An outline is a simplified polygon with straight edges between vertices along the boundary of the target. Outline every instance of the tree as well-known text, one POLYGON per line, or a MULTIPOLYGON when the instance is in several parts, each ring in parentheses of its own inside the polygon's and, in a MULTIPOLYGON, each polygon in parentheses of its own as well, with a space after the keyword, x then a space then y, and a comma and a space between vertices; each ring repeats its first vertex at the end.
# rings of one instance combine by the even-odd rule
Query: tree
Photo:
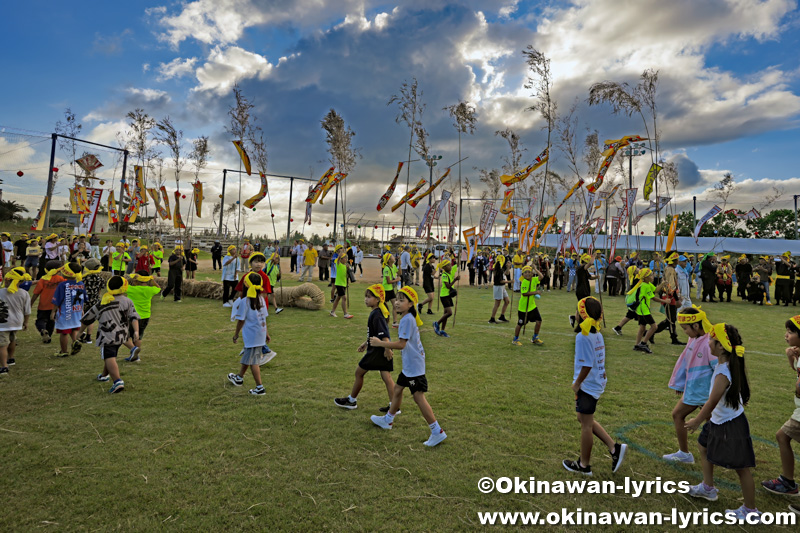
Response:
MULTIPOLYGON (((458 133, 458 157, 459 201, 463 198, 462 192, 461 155, 461 133, 474 134, 477 119, 476 114, 476 109, 474 105, 465 101, 461 101, 457 104, 442 108, 449 112, 450 116, 454 121, 453 125, 456 129, 458 133)), ((458 242, 460 242, 461 236, 461 219, 462 213, 459 211, 459 229, 458 242)))
MULTIPOLYGON (((407 168, 407 178, 406 189, 408 192, 410 185, 410 179, 411 153, 414 143, 414 137, 416 133, 417 126, 421 126, 421 117, 425 109, 425 105, 418 100, 423 96, 423 92, 418 89, 418 83, 416 78, 412 78, 412 83, 403 82, 400 89, 400 94, 392 95, 386 105, 397 104, 398 109, 398 113, 395 118, 396 124, 404 123, 410 128, 410 135, 408 157, 406 164, 407 168)), ((406 220, 406 203, 403 206, 403 228, 405 228, 406 220)))
MULTIPOLYGON (((321 127, 325 131, 330 163, 339 169, 340 173, 350 173, 355 166, 360 155, 358 149, 352 146, 352 139, 355 135, 351 128, 345 124, 343 117, 332 108, 321 121, 321 127)), ((346 186, 342 195, 342 210, 345 221, 345 230, 343 234, 346 239, 346 186)), ((335 240, 336 228, 336 213, 338 209, 339 187, 337 182, 336 187, 334 228, 333 232, 335 240)))
POLYGON ((479 174, 479 179, 487 188, 487 190, 481 193, 481 199, 485 200, 489 198, 494 199, 498 198, 501 184, 500 179, 500 172, 496 169, 486 170, 488 169, 477 169, 479 174))
MULTIPOLYGON (((700 232, 699 237, 733 237, 748 238, 752 236, 751 232, 745 227, 740 227, 738 218, 732 213, 721 213, 710 220, 702 227, 700 232)), ((685 211, 678 215, 678 222, 676 226, 676 236, 691 237, 693 234, 696 224, 693 212, 685 211)), ((656 231, 662 233, 662 235, 668 235, 669 230, 671 223, 671 219, 666 219, 657 223, 656 231)))
POLYGON ((27 208, 19 204, 14 201, 0 200, 0 221, 18 221, 22 220, 21 213, 30 211, 27 208))
MULTIPOLYGON (((156 121, 140 108, 137 108, 125 114, 129 121, 129 129, 126 140, 126 146, 135 160, 143 169, 143 179, 146 187, 147 176, 144 170, 149 167, 149 162, 156 154, 150 133, 152 129, 156 127, 156 121)), ((130 206, 132 200, 130 197, 126 205, 125 198, 121 196, 119 213, 120 224, 122 224, 124 213, 130 206)), ((135 191, 136 184, 136 179, 131 180, 127 177, 123 177, 129 182, 129 189, 131 192, 135 191)), ((130 176, 135 176, 135 171, 133 168, 130 176)), ((142 195, 146 195, 146 191, 142 191, 142 195)))
POLYGON ((757 231, 757 238, 780 239, 786 239, 795 240, 794 210, 790 209, 778 209, 769 212, 758 219, 748 220, 745 224, 748 230, 752 231, 755 236, 757 231))
MULTIPOLYGON (((78 173, 75 161, 77 158, 77 145, 74 139, 78 137, 82 129, 82 124, 77 121, 75 113, 69 107, 64 110, 64 121, 58 120, 55 125, 55 133, 59 135, 74 138, 68 139, 61 136, 58 140, 59 149, 63 150, 69 153, 71 158, 70 164, 73 171, 73 175, 77 178, 78 173)), ((54 189, 58 178, 58 174, 53 172, 52 188, 54 189)), ((49 197, 53 191, 48 191, 49 197)))

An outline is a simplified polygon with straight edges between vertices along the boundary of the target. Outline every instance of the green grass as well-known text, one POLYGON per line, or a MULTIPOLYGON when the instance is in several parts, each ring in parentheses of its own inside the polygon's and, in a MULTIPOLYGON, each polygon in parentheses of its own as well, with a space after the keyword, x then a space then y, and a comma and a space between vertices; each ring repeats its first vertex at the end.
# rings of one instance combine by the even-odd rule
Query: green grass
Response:
MULTIPOLYGON (((331 319, 325 311, 288 310, 268 321, 277 358, 261 369, 267 397, 247 395, 254 382, 248 372, 242 389, 229 385, 225 374, 238 369, 238 347, 231 343, 233 325, 218 301, 186 299, 182 304, 156 301, 139 365, 120 361, 126 392, 111 397, 107 384, 93 380, 103 366, 96 347, 88 346, 76 357, 53 359, 56 344, 42 346, 33 330, 21 333, 16 366, 0 382, 3 420, 0 424, 0 443, 5 451, 0 485, 5 498, 0 530, 263 530, 342 531, 399 530, 428 531, 478 529, 477 511, 557 511, 562 507, 596 511, 722 510, 740 505, 735 473, 717 469, 716 476, 722 490, 719 502, 694 501, 683 495, 570 495, 480 494, 476 484, 481 477, 520 476, 552 481, 578 478, 562 469, 561 459, 577 457, 579 432, 571 389, 574 338, 565 318, 575 305, 574 295, 555 290, 541 297, 543 347, 526 346, 511 347, 513 324, 488 325, 492 291, 461 286, 456 324, 447 328, 452 339, 436 338, 425 314, 422 338, 427 354, 428 398, 449 439, 433 450, 421 445, 430 432, 408 394, 391 432, 374 427, 368 418, 388 402, 378 374, 368 374, 355 412, 335 408, 332 399, 349 393, 368 314, 361 297, 364 282, 350 287, 355 320, 331 319)), ((676 467, 659 458, 677 448, 669 414, 678 397, 666 387, 679 350, 660 334, 652 356, 632 351, 633 324, 619 338, 609 330, 625 312, 621 298, 605 298, 608 387, 598 406, 597 420, 633 447, 620 471, 612 477, 608 454, 596 440, 593 457, 594 479, 700 480, 700 465, 676 467)), ((774 433, 792 413, 793 376, 784 358, 783 323, 795 310, 738 303, 705 305, 712 321, 728 321, 740 328, 745 342, 753 397, 747 411, 755 441, 757 483, 780 473, 774 433)), ((757 504, 764 511, 786 511, 787 501, 757 489, 757 504)))

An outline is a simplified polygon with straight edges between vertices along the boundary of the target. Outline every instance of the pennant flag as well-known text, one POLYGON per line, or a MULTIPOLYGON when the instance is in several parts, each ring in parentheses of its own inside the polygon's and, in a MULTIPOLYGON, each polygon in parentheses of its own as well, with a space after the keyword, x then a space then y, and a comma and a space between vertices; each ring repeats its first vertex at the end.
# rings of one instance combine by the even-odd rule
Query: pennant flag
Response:
POLYGON ((72 214, 77 214, 79 213, 75 189, 68 189, 69 193, 70 210, 72 214))
POLYGON ((135 223, 139 213, 139 205, 137 199, 133 198, 129 206, 129 212, 124 216, 123 222, 129 223, 131 224, 135 223))
POLYGON ((455 237, 456 224, 457 206, 455 202, 448 202, 449 210, 449 222, 448 243, 452 243, 455 237))
POLYGON ((193 188, 195 208, 195 215, 199 218, 201 218, 201 209, 203 201, 203 187, 201 182, 198 181, 192 184, 193 188))
POLYGON ((322 205, 324 199, 327 195, 330 190, 336 185, 345 179, 349 175, 346 173, 336 173, 334 176, 325 187, 321 197, 319 200, 320 205, 322 205))
POLYGON ((474 227, 464 230, 462 233, 465 240, 465 244, 467 248, 468 256, 468 260, 471 260, 473 258, 473 254, 477 246, 476 235, 476 228, 474 227))
POLYGON ((530 217, 531 212, 534 206, 536 201, 536 197, 532 197, 531 199, 525 215, 526 217, 530 217))
POLYGON ((438 220, 441 214, 445 207, 449 202, 451 195, 450 191, 443 190, 442 192, 441 199, 438 204, 435 212, 433 216, 433 220, 438 220))
POLYGON ((244 166, 245 170, 248 175, 251 175, 251 163, 248 155, 245 150, 244 145, 242 141, 238 141, 234 140, 236 141, 232 141, 236 148, 240 156, 242 162, 244 166))
POLYGON ((45 218, 46 213, 48 206, 48 198, 46 195, 43 200, 42 204, 36 216, 33 220, 30 229, 33 231, 40 231, 44 228, 45 218))
POLYGON ((746 221, 761 218, 760 213, 754 208, 747 212, 741 211, 736 209, 732 209, 725 211, 725 214, 734 214, 737 219, 746 221))
POLYGON ((504 198, 501 205, 500 209, 500 213, 508 215, 514 212, 511 206, 511 201, 515 193, 515 189, 511 189, 504 192, 504 198))
POLYGON ((671 199, 670 197, 657 197, 656 201, 650 201, 650 206, 637 216, 633 221, 633 225, 637 225, 638 223, 644 216, 655 213, 659 211, 668 204, 671 199))
POLYGON ((479 232, 480 242, 483 243, 484 239, 488 232, 489 222, 493 206, 491 202, 485 202, 483 206, 479 226, 479 232))
POLYGON ((557 253, 559 254, 563 253, 565 241, 566 233, 566 224, 567 222, 565 218, 562 224, 562 227, 559 233, 559 237, 557 245, 557 253))
POLYGON ((91 174, 98 169, 103 166, 103 165, 95 155, 91 154, 88 154, 74 161, 88 174, 91 174))
MULTIPOLYGON (((262 199, 266 197, 267 191, 267 178, 264 172, 260 172, 261 185, 258 193, 244 201, 243 206, 249 209, 254 208, 262 199)), ((313 189, 313 186, 309 188, 313 189)))
POLYGON ((721 208, 716 205, 699 220, 693 232, 693 236, 695 239, 696 243, 698 243, 698 237, 700 232, 702 228, 708 221, 712 219, 721 212, 721 208))
POLYGON ((174 229, 185 229, 186 227, 182 220, 180 209, 180 199, 181 195, 179 190, 174 192, 175 204, 173 219, 173 225, 174 229))
POLYGON ((536 237, 540 223, 538 221, 535 225, 528 227, 525 240, 525 247, 526 253, 530 253, 531 250, 534 246, 536 237))
MULTIPOLYGON (((308 202, 306 202, 306 207, 304 219, 304 224, 311 224, 312 207, 312 203, 308 202)), ((311 193, 314 187, 315 186, 309 186, 309 193, 311 193)))
POLYGON ((158 189, 154 188, 148 188, 147 191, 150 196, 153 200, 157 211, 162 220, 170 219, 169 211, 162 206, 160 198, 158 189))
POLYGON ((391 184, 388 188, 385 194, 381 197, 377 206, 377 211, 381 211, 385 206, 393 194, 395 190, 399 175, 404 163, 399 161, 397 169, 396 174, 391 184))
POLYGON ((674 243, 676 235, 676 232, 679 215, 673 215, 669 230, 667 243, 666 248, 666 252, 670 252, 673 248, 674 243))
POLYGON ((142 204, 146 203, 146 195, 145 184, 143 174, 143 167, 136 165, 134 167, 136 182, 137 186, 136 195, 140 203, 142 204))
POLYGON ((652 193, 655 180, 659 171, 663 168, 655 163, 652 163, 647 175, 643 189, 643 196, 645 200, 649 200, 650 194, 652 193))
POLYGON ((431 194, 436 187, 450 174, 451 168, 448 168, 442 176, 435 182, 431 185, 427 191, 412 200, 408 201, 408 203, 413 209, 417 206, 420 200, 427 196, 431 194))
POLYGON ((510 175, 500 175, 500 181, 507 187, 514 183, 520 182, 528 177, 532 172, 536 170, 548 160, 549 154, 549 149, 545 148, 534 161, 531 165, 510 175))
POLYGON ((429 222, 431 219, 432 206, 428 206, 424 216, 421 219, 418 227, 416 233, 416 238, 421 238, 429 226, 429 222))
POLYGON ((163 199, 165 216, 164 219, 167 220, 171 220, 172 218, 169 201, 169 197, 165 186, 162 186, 160 189, 163 199))
POLYGON ((405 203, 415 195, 427 182, 423 177, 417 184, 414 188, 407 192, 404 196, 398 203, 393 206, 391 210, 392 212, 396 211, 399 207, 405 203))
POLYGON ((335 167, 330 167, 323 175, 308 195, 305 201, 308 202, 315 203, 322 191, 324 186, 326 186, 329 180, 334 174, 335 167))
POLYGON ((553 216, 549 217, 544 226, 542 230, 542 231, 541 235, 544 236, 549 229, 556 221, 556 215, 551 215, 553 216))
POLYGON ((108 212, 109 222, 114 224, 119 222, 117 212, 116 203, 113 190, 109 190, 108 207, 108 212))

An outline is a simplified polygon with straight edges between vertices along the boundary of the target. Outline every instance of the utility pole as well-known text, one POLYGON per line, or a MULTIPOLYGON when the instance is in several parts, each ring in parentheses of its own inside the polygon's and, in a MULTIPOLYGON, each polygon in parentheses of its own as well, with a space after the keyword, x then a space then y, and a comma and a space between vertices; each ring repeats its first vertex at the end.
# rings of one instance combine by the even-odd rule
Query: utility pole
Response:
POLYGON ((53 170, 55 162, 54 161, 58 134, 54 133, 52 135, 52 142, 50 164, 47 185, 47 203, 45 212, 44 227, 49 229, 50 223, 50 214, 52 205, 53 179, 53 170))
MULTIPOLYGON (((698 225, 697 224, 697 219, 696 212, 697 214, 696 207, 696 196, 693 196, 693 210, 694 226, 698 225)), ((796 195, 795 197, 795 211, 796 209, 796 195)))
POLYGON ((219 221, 218 236, 222 236, 223 218, 224 211, 225 191, 227 173, 227 169, 223 169, 223 175, 222 192, 220 196, 221 200, 220 216, 219 221))
MULTIPOLYGON (((290 179, 290 190, 288 207, 287 230, 287 244, 291 242, 291 212, 293 189, 293 183, 294 179, 292 176, 290 179)), ((335 232, 334 235, 335 238, 335 232)))
POLYGON ((794 219, 795 233, 795 240, 799 239, 798 238, 798 218, 797 205, 798 195, 794 195, 794 215, 795 221, 794 219))

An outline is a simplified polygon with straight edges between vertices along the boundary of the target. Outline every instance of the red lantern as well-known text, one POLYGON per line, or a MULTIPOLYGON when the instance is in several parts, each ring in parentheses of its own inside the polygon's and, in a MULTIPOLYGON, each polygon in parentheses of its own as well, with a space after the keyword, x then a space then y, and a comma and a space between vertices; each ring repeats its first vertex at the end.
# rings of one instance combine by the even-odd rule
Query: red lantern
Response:
POLYGON ((759 232, 757 231, 754 233, 757 237, 759 234, 759 232))
POLYGON ((186 199, 186 195, 184 195, 186 194, 182 195, 182 199, 186 199))
POLYGON ((25 174, 21 171, 18 171, 17 174, 17 176, 21 177, 25 174))
POLYGON ((374 229, 378 229, 378 228, 377 224, 375 227, 374 225, 374 229))
POLYGON ((395 229, 395 226, 392 226, 391 229, 395 229))
POLYGON ((60 170, 56 167, 53 167, 52 170, 52 171, 56 173, 60 170))
POLYGON ((641 231, 641 235, 644 235, 644 231, 641 231))
POLYGON ((290 218, 290 222, 293 222, 293 218, 290 218))
POLYGON ((779 235, 779 231, 777 229, 775 232, 776 235, 779 235))
POLYGON ((273 212, 271 215, 271 217, 273 217, 274 219, 275 216, 273 212))

